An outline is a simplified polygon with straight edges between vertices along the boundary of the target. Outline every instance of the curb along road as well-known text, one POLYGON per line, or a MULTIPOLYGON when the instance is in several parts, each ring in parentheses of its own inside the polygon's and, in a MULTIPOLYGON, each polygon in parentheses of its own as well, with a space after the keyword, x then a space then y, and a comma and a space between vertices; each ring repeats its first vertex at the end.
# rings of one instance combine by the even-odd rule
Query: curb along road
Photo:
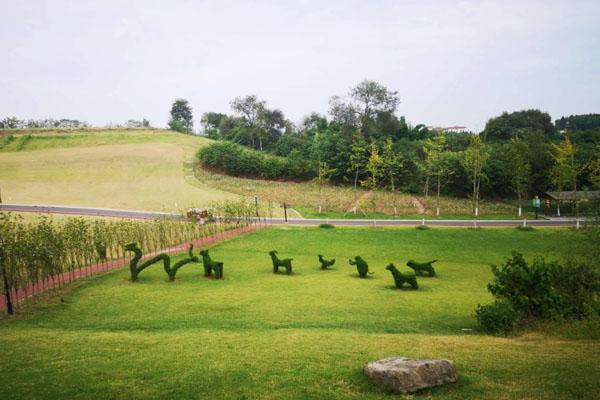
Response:
MULTIPOLYGON (((282 218, 270 218, 266 220, 259 219, 269 224, 316 225, 327 223, 339 226, 411 226, 422 225, 446 227, 515 227, 524 225, 523 220, 482 220, 478 219, 462 220, 420 219, 416 220, 370 219, 316 219, 288 218, 287 222, 282 218)), ((0 211, 27 212, 71 215, 142 219, 152 219, 160 217, 182 218, 182 214, 165 212, 129 210, 72 206, 44 205, 0 204, 0 211)), ((533 227, 578 227, 585 220, 567 219, 559 220, 526 220, 525 225, 533 227)))

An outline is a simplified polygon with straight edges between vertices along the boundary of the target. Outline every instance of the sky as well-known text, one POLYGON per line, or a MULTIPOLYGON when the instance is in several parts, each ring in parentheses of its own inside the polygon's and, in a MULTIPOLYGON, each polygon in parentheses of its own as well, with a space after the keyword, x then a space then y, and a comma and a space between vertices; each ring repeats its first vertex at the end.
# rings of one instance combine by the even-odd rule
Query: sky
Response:
POLYGON ((122 123, 130 119, 148 118, 153 126, 165 127, 173 99, 185 97, 193 108, 196 129, 202 113, 210 111, 231 113, 229 102, 236 96, 254 94, 267 101, 267 107, 281 109, 290 120, 298 122, 311 112, 327 113, 330 96, 344 95, 360 81, 370 78, 399 93, 401 100, 397 112, 413 124, 440 126, 460 125, 479 132, 489 118, 507 112, 535 107, 549 113, 554 120, 564 115, 600 112, 600 0, 530 1, 383 1, 323 1, 174 1, 0 0, 0 118, 13 115, 21 119, 56 118, 76 118, 99 126, 122 123))

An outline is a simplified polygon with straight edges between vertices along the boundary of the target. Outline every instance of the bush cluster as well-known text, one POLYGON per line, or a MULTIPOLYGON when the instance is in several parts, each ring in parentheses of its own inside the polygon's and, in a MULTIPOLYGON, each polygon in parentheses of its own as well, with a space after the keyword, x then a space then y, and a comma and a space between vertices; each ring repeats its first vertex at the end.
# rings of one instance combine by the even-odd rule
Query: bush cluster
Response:
POLYGON ((521 254, 514 252, 501 267, 492 266, 494 281, 488 284, 488 289, 497 300, 492 304, 484 306, 479 305, 476 311, 478 321, 483 330, 493 333, 509 333, 516 323, 537 320, 555 320, 563 318, 582 318, 600 314, 600 273, 597 268, 588 264, 575 261, 564 264, 546 261, 542 258, 537 258, 530 265, 521 254))
POLYGON ((226 141, 218 141, 200 150, 197 156, 204 166, 221 171, 229 175, 235 176, 279 180, 279 179, 292 180, 307 180, 315 176, 309 164, 306 160, 292 157, 288 158, 276 156, 263 152, 250 149, 232 142, 226 141))

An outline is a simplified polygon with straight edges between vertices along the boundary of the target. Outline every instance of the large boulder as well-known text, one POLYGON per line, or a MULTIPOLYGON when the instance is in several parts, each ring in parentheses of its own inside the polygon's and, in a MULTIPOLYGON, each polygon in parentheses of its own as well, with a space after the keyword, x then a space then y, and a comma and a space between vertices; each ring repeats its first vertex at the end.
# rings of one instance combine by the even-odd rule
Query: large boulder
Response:
POLYGON ((443 359, 412 359, 401 357, 392 357, 368 363, 364 368, 364 372, 367 377, 376 384, 381 386, 387 390, 398 393, 409 393, 424 389, 449 383, 454 383, 457 379, 457 372, 452 361, 443 359))

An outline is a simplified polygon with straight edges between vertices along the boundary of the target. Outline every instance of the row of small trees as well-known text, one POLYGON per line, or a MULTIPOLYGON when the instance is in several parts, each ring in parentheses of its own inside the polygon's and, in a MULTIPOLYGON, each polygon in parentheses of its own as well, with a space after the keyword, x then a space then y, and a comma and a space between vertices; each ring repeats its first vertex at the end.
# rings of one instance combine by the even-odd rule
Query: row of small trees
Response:
POLYGON ((87 275, 93 272, 91 266, 110 269, 110 262, 127 256, 124 249, 124 244, 136 242, 145 254, 164 251, 172 247, 222 233, 227 230, 251 223, 250 217, 256 213, 252 204, 241 201, 221 204, 212 208, 213 212, 221 216, 209 223, 199 224, 193 221, 170 219, 142 220, 92 220, 79 217, 71 217, 58 221, 42 216, 32 220, 25 220, 22 216, 9 213, 0 213, 0 273, 8 306, 10 306, 10 294, 19 289, 27 291, 26 296, 36 291, 33 285, 42 284, 46 287, 56 285, 62 285, 64 281, 70 281, 83 274, 87 275))

